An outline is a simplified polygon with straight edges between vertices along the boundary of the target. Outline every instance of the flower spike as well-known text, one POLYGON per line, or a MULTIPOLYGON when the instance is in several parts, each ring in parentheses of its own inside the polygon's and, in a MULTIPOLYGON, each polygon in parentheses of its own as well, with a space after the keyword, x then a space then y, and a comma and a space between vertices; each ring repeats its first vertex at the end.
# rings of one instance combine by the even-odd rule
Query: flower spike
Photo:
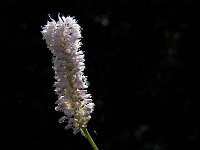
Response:
POLYGON ((86 129, 89 120, 94 109, 94 104, 92 101, 91 96, 87 91, 88 85, 87 78, 83 72, 85 68, 85 61, 83 52, 80 48, 82 44, 80 40, 82 39, 81 33, 81 29, 79 25, 76 20, 72 17, 68 16, 66 17, 58 15, 58 20, 57 22, 49 16, 50 20, 42 29, 41 33, 43 34, 43 38, 46 42, 48 49, 52 52, 53 56, 53 68, 55 72, 55 76, 56 82, 54 83, 55 91, 58 96, 58 100, 54 103, 58 105, 55 108, 56 111, 64 112, 64 116, 57 121, 60 123, 68 122, 64 129, 73 129, 73 133, 75 134, 84 129, 86 129))

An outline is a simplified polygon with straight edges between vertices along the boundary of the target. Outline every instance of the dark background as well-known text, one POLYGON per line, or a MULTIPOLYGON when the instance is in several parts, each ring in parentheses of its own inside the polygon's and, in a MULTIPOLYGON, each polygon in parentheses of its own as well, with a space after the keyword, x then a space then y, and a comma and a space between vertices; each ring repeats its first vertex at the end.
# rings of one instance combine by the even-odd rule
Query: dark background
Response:
POLYGON ((48 19, 48 14, 57 21, 57 14, 75 16, 82 28, 83 44, 81 49, 85 51, 86 65, 85 75, 87 75, 90 85, 88 90, 92 95, 96 108, 88 125, 88 129, 100 150, 200 150, 200 144, 200 107, 199 103, 200 67, 199 54, 200 46, 200 12, 200 1, 188 0, 93 0, 66 0, 62 1, 56 0, 28 0, 24 1, 0 0, 0 38, 1 46, 0 50, 1 72, 1 110, 3 115, 1 119, 3 140, 1 140, 1 150, 15 149, 26 150, 32 149, 37 150, 43 149, 70 150, 88 150, 92 149, 86 139, 79 134, 74 136, 72 130, 64 131, 64 124, 60 124, 56 121, 63 115, 54 109, 57 98, 54 92, 54 74, 51 61, 52 54, 46 47, 45 41, 42 40, 41 27, 45 25, 48 19))

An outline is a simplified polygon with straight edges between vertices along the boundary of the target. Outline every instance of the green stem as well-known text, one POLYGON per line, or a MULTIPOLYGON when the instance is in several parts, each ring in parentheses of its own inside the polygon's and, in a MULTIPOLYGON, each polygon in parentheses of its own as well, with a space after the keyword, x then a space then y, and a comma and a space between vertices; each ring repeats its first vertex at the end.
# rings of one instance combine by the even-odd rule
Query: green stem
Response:
POLYGON ((85 136, 88 140, 89 142, 92 146, 94 150, 99 150, 96 145, 89 133, 87 129, 88 128, 83 128, 81 129, 85 136))

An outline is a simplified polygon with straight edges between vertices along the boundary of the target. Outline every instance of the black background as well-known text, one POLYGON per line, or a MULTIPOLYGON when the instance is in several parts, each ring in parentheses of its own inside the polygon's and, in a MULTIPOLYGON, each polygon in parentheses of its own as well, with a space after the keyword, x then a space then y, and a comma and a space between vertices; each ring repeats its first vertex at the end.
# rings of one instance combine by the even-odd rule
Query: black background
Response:
POLYGON ((64 124, 60 124, 56 121, 63 115, 54 109, 57 98, 54 92, 54 74, 51 61, 52 54, 46 47, 45 41, 42 40, 41 27, 45 25, 48 19, 48 14, 57 21, 57 14, 75 16, 82 28, 83 44, 81 48, 85 52, 86 66, 85 74, 90 84, 88 91, 92 94, 95 105, 96 104, 94 112, 88 125, 88 129, 100 150, 113 150, 117 149, 126 150, 200 150, 200 145, 200 121, 199 117, 200 111, 199 105, 200 65, 199 56, 200 45, 200 16, 199 12, 200 6, 200 1, 188 0, 93 0, 66 0, 62 1, 56 0, 30 0, 24 1, 0 0, 0 38, 1 46, 0 50, 1 72, 1 106, 3 139, 1 143, 2 150, 13 149, 27 150, 31 149, 84 150, 92 149, 86 139, 79 134, 74 136, 72 130, 64 131, 64 124))

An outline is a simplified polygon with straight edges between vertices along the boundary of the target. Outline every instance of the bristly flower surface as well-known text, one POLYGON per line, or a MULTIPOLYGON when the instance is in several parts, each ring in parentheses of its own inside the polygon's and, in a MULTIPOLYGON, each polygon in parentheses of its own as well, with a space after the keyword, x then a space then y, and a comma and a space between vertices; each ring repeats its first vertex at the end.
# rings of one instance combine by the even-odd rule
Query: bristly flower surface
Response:
POLYGON ((68 122, 64 129, 68 129, 72 128, 74 134, 78 133, 81 128, 86 128, 89 121, 94 108, 94 104, 92 101, 91 96, 87 91, 88 86, 86 77, 83 73, 85 66, 84 61, 85 61, 83 52, 80 48, 81 44, 80 39, 82 38, 81 33, 81 29, 76 20, 70 16, 64 17, 65 16, 60 17, 58 14, 58 20, 57 22, 50 17, 51 21, 48 21, 46 26, 42 27, 43 38, 46 42, 47 46, 53 55, 53 68, 55 72, 55 76, 56 82, 54 83, 55 89, 56 94, 58 95, 58 100, 54 103, 58 105, 55 108, 56 111, 64 112, 64 116, 59 119, 59 123, 68 122))

